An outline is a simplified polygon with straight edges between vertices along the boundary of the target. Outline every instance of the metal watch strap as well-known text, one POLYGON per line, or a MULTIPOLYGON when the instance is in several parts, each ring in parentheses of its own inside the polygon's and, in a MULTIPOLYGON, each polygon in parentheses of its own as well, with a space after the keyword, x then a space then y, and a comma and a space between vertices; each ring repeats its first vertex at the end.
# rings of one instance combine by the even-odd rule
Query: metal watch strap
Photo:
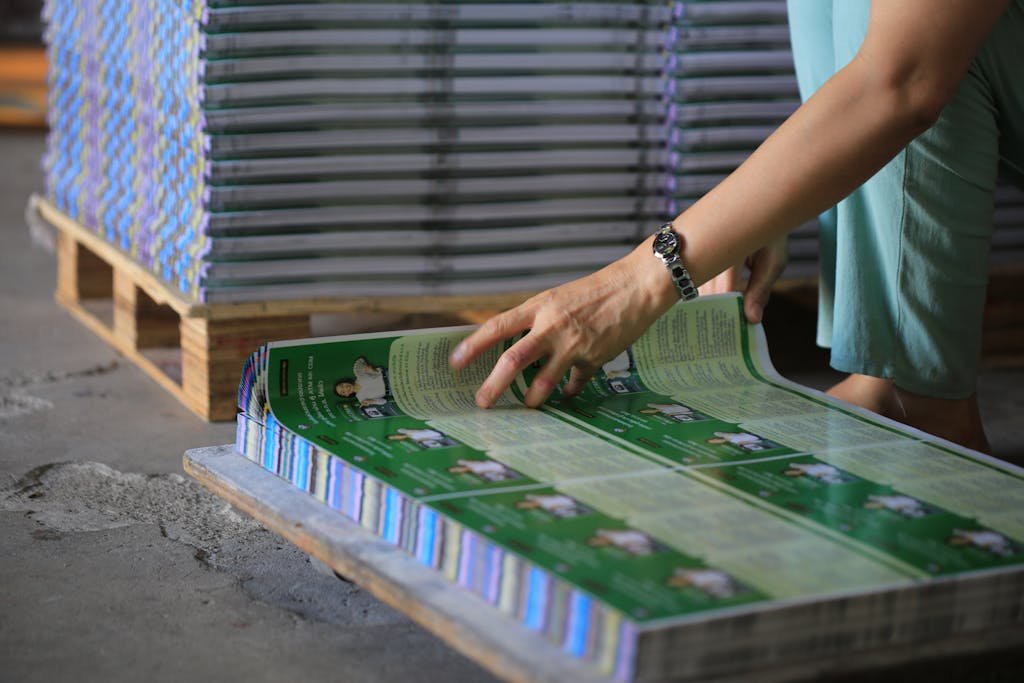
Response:
POLYGON ((658 234, 665 232, 671 232, 677 240, 676 248, 672 254, 667 255, 655 252, 658 257, 666 267, 681 298, 685 301, 694 300, 698 295, 698 291, 688 271, 679 256, 679 247, 682 243, 682 239, 675 231, 671 222, 665 224, 659 229, 658 234))

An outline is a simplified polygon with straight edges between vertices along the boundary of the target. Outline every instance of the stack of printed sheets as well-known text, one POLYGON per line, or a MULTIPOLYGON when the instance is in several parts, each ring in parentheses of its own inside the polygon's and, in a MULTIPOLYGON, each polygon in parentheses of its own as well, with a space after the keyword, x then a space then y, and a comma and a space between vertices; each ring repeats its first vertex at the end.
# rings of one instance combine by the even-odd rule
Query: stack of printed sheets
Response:
POLYGON ((88 0, 45 5, 51 58, 51 132, 46 163, 49 196, 60 209, 117 245, 194 299, 211 302, 327 296, 520 291, 541 288, 588 272, 616 258, 729 171, 796 105, 782 2, 446 2, 270 2, 251 0, 88 0))
POLYGON ((497 358, 497 349, 461 373, 448 369, 447 356, 469 330, 461 328, 274 343, 253 354, 240 384, 237 450, 396 546, 616 680, 702 680, 793 666, 856 661, 873 652, 1004 639, 1008 633, 1023 637, 1020 605, 1024 597, 1024 471, 866 413, 780 378, 769 363, 761 328, 745 324, 740 299, 728 295, 678 305, 626 352, 606 364, 578 398, 555 395, 539 410, 526 409, 522 401, 532 367, 487 412, 474 407, 473 395, 497 358))
MULTIPOLYGON (((275 2, 268 0, 50 0, 44 6, 50 55, 50 138, 45 164, 49 197, 57 207, 129 254, 194 301, 217 302, 339 296, 500 293, 541 289, 592 271, 618 257, 732 171, 798 105, 783 0, 634 2, 275 2)), ((1019 254, 1024 238, 1021 194, 1005 190, 998 199, 997 223, 1019 227, 997 233, 998 255, 1019 254)), ((792 275, 812 275, 816 269, 817 240, 813 224, 799 229, 791 242, 792 275)))

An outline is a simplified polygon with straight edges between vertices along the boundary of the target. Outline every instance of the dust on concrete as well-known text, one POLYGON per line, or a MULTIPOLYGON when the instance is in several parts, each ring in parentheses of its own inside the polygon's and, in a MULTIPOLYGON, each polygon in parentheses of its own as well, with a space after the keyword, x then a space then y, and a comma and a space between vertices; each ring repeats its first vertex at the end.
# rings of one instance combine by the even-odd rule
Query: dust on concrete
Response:
POLYGON ((67 534, 88 533, 138 525, 155 525, 166 540, 192 547, 194 560, 206 569, 232 576, 238 587, 255 600, 284 609, 303 619, 343 625, 382 625, 400 622, 405 619, 353 584, 341 581, 312 562, 306 555, 186 477, 175 473, 151 475, 121 472, 97 462, 66 462, 43 465, 0 484, 0 510, 21 512, 42 526, 32 536, 37 541, 55 541, 67 534))
POLYGON ((29 387, 62 383, 71 380, 105 375, 115 371, 120 367, 119 361, 113 360, 107 363, 94 365, 84 369, 60 372, 48 371, 8 376, 0 376, 0 419, 9 419, 22 417, 31 414, 53 409, 53 403, 46 399, 29 394, 25 389, 29 387))
POLYGON ((5 395, 0 395, 0 419, 20 417, 53 408, 53 403, 48 400, 21 392, 16 392, 5 395))
POLYGON ((102 376, 116 371, 120 366, 120 362, 115 359, 106 363, 96 364, 80 370, 58 371, 49 370, 22 374, 11 376, 0 376, 0 389, 12 390, 34 385, 40 385, 61 383, 76 379, 102 376))

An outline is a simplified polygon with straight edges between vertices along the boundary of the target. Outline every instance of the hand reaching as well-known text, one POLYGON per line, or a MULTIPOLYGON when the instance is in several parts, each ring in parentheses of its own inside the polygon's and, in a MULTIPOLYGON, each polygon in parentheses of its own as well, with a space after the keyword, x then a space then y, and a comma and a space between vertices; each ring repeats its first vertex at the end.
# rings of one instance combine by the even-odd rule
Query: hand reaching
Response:
POLYGON ((788 238, 784 236, 769 243, 749 257, 746 262, 749 272, 749 277, 744 294, 744 311, 749 322, 755 324, 761 322, 764 309, 769 300, 772 288, 786 267, 788 260, 788 238))
POLYGON ((749 277, 745 288, 741 286, 741 266, 731 267, 705 283, 699 289, 700 295, 706 295, 737 291, 744 291, 744 311, 748 321, 755 324, 761 322, 764 309, 770 297, 772 287, 785 268, 788 260, 788 240, 784 237, 770 243, 747 258, 745 264, 749 271, 749 277))
POLYGON ((601 365, 620 353, 640 335, 679 298, 670 277, 653 254, 648 239, 629 255, 593 274, 537 295, 515 308, 492 318, 459 345, 452 354, 451 365, 457 369, 465 367, 487 349, 525 330, 530 330, 525 336, 504 352, 476 395, 476 404, 486 409, 512 383, 519 372, 542 357, 548 359, 529 387, 525 399, 527 406, 536 407, 543 403, 571 368, 570 379, 562 391, 567 395, 578 394, 601 365))
MULTIPOLYGON (((652 253, 648 239, 629 255, 593 274, 539 294, 517 307, 492 318, 461 343, 452 354, 450 364, 457 369, 465 367, 487 349, 526 330, 527 334, 503 353, 477 393, 476 403, 486 409, 510 386, 519 372, 542 358, 548 359, 527 390, 525 401, 530 408, 541 405, 569 371, 569 380, 562 390, 566 396, 578 394, 602 364, 615 357, 634 341, 679 298, 671 279, 652 253)), ((761 249, 746 260, 751 274, 746 289, 745 313, 750 323, 760 322, 772 286, 786 265, 786 239, 782 238, 761 249)), ((712 291, 731 291, 735 286, 735 272, 713 280, 712 291)))

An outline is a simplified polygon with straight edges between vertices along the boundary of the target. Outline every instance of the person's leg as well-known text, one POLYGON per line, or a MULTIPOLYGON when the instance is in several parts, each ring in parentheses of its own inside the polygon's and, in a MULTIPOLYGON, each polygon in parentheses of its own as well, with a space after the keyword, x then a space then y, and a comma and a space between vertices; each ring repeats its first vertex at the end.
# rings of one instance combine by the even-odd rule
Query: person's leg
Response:
MULTIPOLYGON (((833 2, 829 0, 788 0, 787 5, 793 60, 801 98, 804 102, 826 81, 833 75, 836 69, 833 40, 833 2)), ((831 346, 834 299, 836 252, 836 209, 833 207, 819 216, 819 282, 817 344, 826 348, 831 346)))
MULTIPOLYGON (((832 366, 852 376, 832 389, 832 393, 926 431, 977 448, 987 447, 977 410, 975 388, 992 222, 992 198, 998 162, 999 130, 992 88, 975 64, 936 123, 838 207, 837 262, 832 366)), ((842 2, 835 5, 836 64, 843 65, 856 53, 867 27, 868 2, 842 2)))
MULTIPOLYGON (((795 70, 802 101, 806 101, 827 80, 852 57, 844 27, 834 27, 834 5, 847 0, 788 0, 787 6, 795 70), (836 48, 836 37, 845 44, 841 50, 836 48)), ((819 215, 819 263, 817 345, 826 348, 832 347, 837 261, 837 206, 819 215)), ((891 381, 860 374, 853 374, 831 389, 830 393, 838 398, 882 414, 889 414, 895 403, 895 396, 891 381)))
POLYGON ((892 380, 860 374, 852 374, 827 391, 832 396, 909 425, 926 432, 982 452, 989 452, 990 448, 983 428, 976 393, 964 399, 940 399, 913 393, 896 386, 892 380))
POLYGON ((850 374, 849 376, 829 389, 827 393, 832 396, 882 415, 890 416, 895 412, 896 402, 895 390, 892 380, 860 374, 850 374))

